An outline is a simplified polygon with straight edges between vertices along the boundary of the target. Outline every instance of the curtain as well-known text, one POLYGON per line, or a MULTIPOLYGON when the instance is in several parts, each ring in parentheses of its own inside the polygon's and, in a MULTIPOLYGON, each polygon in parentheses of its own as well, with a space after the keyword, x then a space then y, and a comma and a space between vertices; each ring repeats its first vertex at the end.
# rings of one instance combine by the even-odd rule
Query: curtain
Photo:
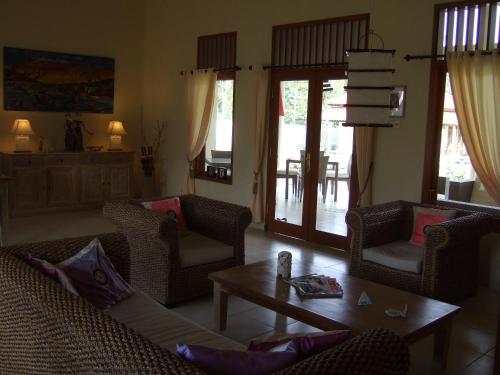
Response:
POLYGON ((358 178, 359 190, 359 194, 358 207, 366 207, 372 205, 372 179, 373 173, 375 152, 376 136, 376 129, 367 127, 364 128, 360 127, 355 127, 355 137, 356 157, 358 178))
POLYGON ((479 53, 472 55, 467 52, 454 52, 447 55, 447 63, 459 127, 466 149, 471 161, 473 168, 489 194, 500 205, 500 71, 500 58, 496 52, 491 55, 486 56, 479 53))
POLYGON ((254 103, 253 134, 253 144, 255 152, 253 159, 253 173, 254 175, 252 189, 252 202, 251 207, 254 223, 261 223, 265 220, 264 214, 265 210, 263 169, 266 151, 268 123, 269 81, 269 71, 263 69, 257 68, 255 75, 254 103))
POLYGON ((187 159, 189 166, 186 176, 186 181, 183 193, 195 193, 194 168, 194 160, 200 154, 206 142, 215 104, 217 73, 213 71, 199 70, 187 75, 187 100, 188 120, 187 159))

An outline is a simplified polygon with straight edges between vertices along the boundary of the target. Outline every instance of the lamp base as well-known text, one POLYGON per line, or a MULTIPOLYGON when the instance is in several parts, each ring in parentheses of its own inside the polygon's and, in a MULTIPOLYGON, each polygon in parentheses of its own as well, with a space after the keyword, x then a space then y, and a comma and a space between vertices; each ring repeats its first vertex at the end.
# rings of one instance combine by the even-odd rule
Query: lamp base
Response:
POLYGON ((15 142, 15 152, 18 153, 31 153, 32 151, 30 147, 30 143, 29 136, 25 135, 16 135, 15 142))
POLYGON ((111 135, 110 138, 109 146, 108 150, 111 151, 121 151, 122 149, 122 137, 119 135, 111 135))

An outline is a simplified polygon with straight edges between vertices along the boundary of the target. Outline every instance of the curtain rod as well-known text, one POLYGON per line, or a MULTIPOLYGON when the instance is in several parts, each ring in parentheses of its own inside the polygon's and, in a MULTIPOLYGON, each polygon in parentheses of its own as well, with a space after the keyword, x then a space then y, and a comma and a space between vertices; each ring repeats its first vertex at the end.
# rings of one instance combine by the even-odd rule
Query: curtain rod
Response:
MULTIPOLYGON (((321 63, 317 64, 303 64, 281 65, 269 65, 261 67, 265 70, 270 69, 278 69, 297 68, 313 68, 317 67, 318 68, 322 67, 335 66, 347 66, 347 63, 321 63)), ((252 66, 250 66, 249 69, 252 70, 252 66)))
MULTIPOLYGON (((409 55, 404 56, 404 60, 408 61, 412 60, 433 59, 437 59, 441 58, 446 59, 446 55, 442 54, 438 54, 420 55, 411 55, 407 54, 409 55)), ((483 51, 482 50, 481 55, 485 56, 487 55, 491 55, 498 51, 483 51)), ((477 53, 474 51, 458 51, 461 52, 469 52, 469 56, 473 56, 477 53)), ((500 51, 497 52, 500 53, 500 51)))
MULTIPOLYGON (((243 69, 239 66, 233 66, 235 67, 224 68, 220 68, 212 69, 216 72, 221 72, 228 71, 226 72, 239 71, 243 69)), ((192 75, 195 70, 203 70, 207 73, 209 69, 208 68, 206 69, 198 69, 187 71, 181 71, 180 74, 181 76, 186 75, 189 73, 192 75)))

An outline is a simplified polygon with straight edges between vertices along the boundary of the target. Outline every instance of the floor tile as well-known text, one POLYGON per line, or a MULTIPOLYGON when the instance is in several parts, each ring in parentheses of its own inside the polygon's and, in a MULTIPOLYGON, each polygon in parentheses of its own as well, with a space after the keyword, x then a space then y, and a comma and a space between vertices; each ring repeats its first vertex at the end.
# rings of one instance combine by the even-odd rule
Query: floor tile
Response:
MULTIPOLYGON (((242 318, 243 316, 245 320, 252 320, 257 321, 266 325, 273 329, 276 329, 276 312, 266 308, 262 307, 257 307, 257 308, 246 311, 241 314, 242 318)), ((289 317, 285 317, 285 324, 288 325, 297 322, 297 321, 289 317)))
POLYGON ((494 367, 494 358, 488 356, 484 356, 479 359, 464 369, 463 371, 459 372, 459 375, 492 375, 494 367))

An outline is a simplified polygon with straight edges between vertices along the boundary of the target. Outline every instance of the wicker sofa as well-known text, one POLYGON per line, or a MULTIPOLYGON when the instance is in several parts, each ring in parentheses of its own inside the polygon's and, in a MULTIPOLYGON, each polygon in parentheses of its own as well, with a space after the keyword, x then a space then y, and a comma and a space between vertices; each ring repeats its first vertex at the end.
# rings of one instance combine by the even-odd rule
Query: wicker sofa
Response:
POLYGON ((134 285, 161 303, 170 306, 180 302, 211 293, 213 284, 207 277, 209 273, 244 264, 244 233, 251 221, 251 213, 248 208, 194 195, 182 195, 180 199, 182 209, 190 234, 184 237, 178 232, 176 220, 164 214, 159 214, 143 208, 137 200, 127 203, 107 203, 104 208, 104 216, 110 218, 117 226, 118 230, 126 235, 132 250, 131 267, 131 279, 134 285))
POLYGON ((447 208, 402 201, 397 201, 368 207, 349 210, 346 216, 346 221, 352 233, 349 273, 354 276, 370 280, 448 302, 453 302, 476 293, 478 279, 479 245, 480 237, 491 230, 491 215, 457 209, 455 218, 442 224, 430 226, 426 231, 426 244, 424 249, 408 244, 413 228, 413 206, 440 208, 447 208), (418 271, 411 271, 367 259, 370 253, 380 251, 385 256, 394 258, 394 262, 401 264, 402 257, 397 254, 398 250, 405 251, 410 255, 410 259, 402 259, 408 262, 419 262, 418 271))
MULTIPOLYGON (((114 306, 108 314, 96 308, 85 300, 70 293, 61 286, 27 264, 22 258, 29 254, 55 263, 75 254, 93 238, 85 237, 0 248, 0 373, 5 375, 58 374, 205 374, 201 370, 184 361, 168 350, 174 342, 194 343, 213 342, 238 349, 241 345, 198 326, 175 314, 140 292, 114 306), (162 337, 161 330, 172 329, 172 337, 162 337), (152 326, 141 335, 141 326, 152 326), (131 316, 133 309, 138 309, 135 316, 131 316), (159 314, 162 321, 154 323, 159 314)), ((385 329, 375 329, 366 332, 342 344, 282 370, 277 374, 375 374, 405 374, 408 369, 409 358, 407 347, 399 337, 385 329)), ((122 276, 130 282, 131 262, 131 252, 125 237, 117 232, 98 236, 106 253, 122 276)))

